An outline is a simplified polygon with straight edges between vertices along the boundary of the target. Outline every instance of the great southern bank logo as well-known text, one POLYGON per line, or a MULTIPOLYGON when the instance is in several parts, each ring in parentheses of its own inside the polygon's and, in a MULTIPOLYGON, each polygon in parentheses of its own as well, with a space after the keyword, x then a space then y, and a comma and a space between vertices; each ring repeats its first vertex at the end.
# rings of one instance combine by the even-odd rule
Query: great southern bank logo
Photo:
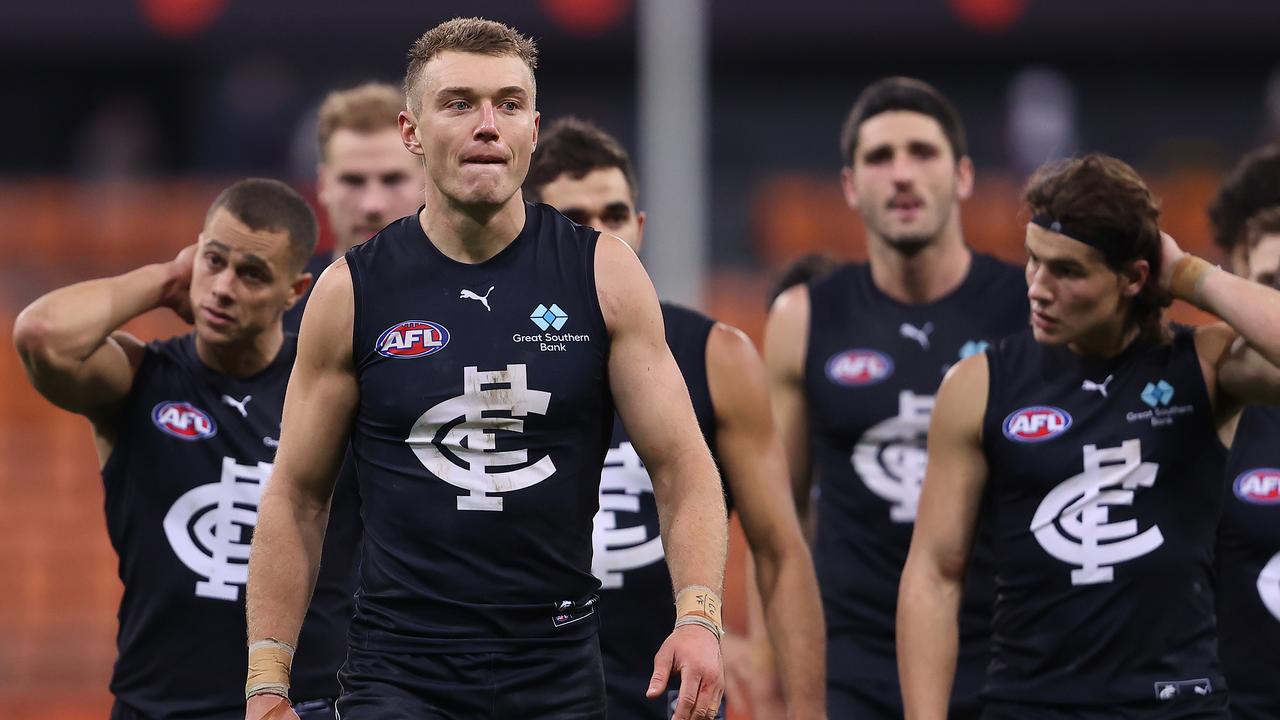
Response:
POLYGON ((1174 388, 1168 383, 1162 379, 1155 383, 1148 382, 1145 386, 1140 396, 1143 402, 1152 408, 1169 406, 1174 394, 1174 388))
POLYGON ((541 330, 545 332, 552 329, 558 331, 564 326, 568 319, 568 314, 555 303, 548 307, 540 302, 530 315, 531 321, 541 330))

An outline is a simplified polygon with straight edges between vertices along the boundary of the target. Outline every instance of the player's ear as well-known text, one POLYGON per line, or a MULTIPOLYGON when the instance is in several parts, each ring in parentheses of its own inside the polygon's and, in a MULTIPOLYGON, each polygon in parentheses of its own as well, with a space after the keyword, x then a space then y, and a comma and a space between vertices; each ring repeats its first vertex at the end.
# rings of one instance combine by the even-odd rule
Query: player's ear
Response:
POLYGON ((533 136, 531 150, 536 150, 539 135, 540 125, 540 112, 536 111, 535 110, 533 118, 533 136))
POLYGON ((1125 264, 1118 274, 1121 287, 1121 294, 1126 297, 1136 297, 1142 290, 1145 285, 1150 274, 1150 265, 1146 259, 1137 259, 1125 264))
POLYGON ((850 208, 855 210, 859 209, 859 198, 855 187, 853 175, 853 168, 847 165, 841 168, 841 184, 844 196, 847 204, 850 208))
POLYGON ((397 120, 402 142, 408 151, 416 155, 421 156, 425 154, 420 141, 416 134, 417 128, 417 122, 413 114, 406 110, 399 113, 397 120))
POLYGON ((959 159, 956 164, 956 182, 955 186, 957 199, 962 200, 966 200, 971 196, 974 184, 975 176, 975 169, 972 161, 967 155, 959 159))
POLYGON ((295 306, 300 299, 304 296, 314 279, 311 273, 303 271, 292 282, 290 288, 291 293, 284 310, 288 310, 295 306))

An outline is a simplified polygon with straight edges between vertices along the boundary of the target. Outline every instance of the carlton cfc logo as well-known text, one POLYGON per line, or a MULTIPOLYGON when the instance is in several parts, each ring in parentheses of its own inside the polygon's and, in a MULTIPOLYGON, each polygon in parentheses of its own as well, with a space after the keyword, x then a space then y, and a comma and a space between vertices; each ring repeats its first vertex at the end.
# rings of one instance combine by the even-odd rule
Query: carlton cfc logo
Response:
POLYGON ((1045 441, 1064 433, 1072 424, 1072 417, 1064 410, 1049 406, 1033 406, 1020 409, 1010 414, 1003 423, 1003 432, 1006 437, 1017 442, 1030 443, 1045 441))
POLYGON ((1233 491, 1239 499, 1250 503, 1262 505, 1273 505, 1280 504, 1280 469, 1270 468, 1258 468, 1249 470, 1239 475, 1233 483, 1233 491))
POLYGON ((892 359, 884 353, 867 349, 852 349, 836 354, 829 359, 826 365, 826 373, 831 381, 840 385, 851 387, 861 387, 881 382, 891 375, 894 367, 892 359))
POLYGON ((166 401, 156 405, 152 412, 152 420, 156 427, 169 435, 188 441, 197 441, 212 437, 216 434, 217 426, 211 416, 190 403, 178 401, 166 401))
POLYGON ((376 351, 383 356, 400 359, 408 359, 428 356, 440 351, 448 344, 450 336, 449 331, 442 325, 430 321, 413 320, 401 322, 386 329, 376 341, 376 351))

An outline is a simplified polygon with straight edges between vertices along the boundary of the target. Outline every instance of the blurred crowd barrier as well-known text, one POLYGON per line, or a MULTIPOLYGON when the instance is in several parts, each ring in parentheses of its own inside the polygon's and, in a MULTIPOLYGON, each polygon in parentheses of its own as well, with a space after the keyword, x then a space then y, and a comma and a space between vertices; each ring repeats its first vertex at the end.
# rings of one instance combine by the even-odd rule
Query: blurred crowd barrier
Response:
MULTIPOLYGON (((0 182, 0 252, 6 260, 0 270, 0 529, 0 639, 0 718, 105 718, 111 705, 107 685, 115 652, 116 608, 120 595, 115 556, 107 537, 102 508, 103 494, 87 421, 50 406, 29 387, 12 346, 11 330, 18 310, 43 292, 79 280, 121 272, 146 263, 169 259, 197 237, 208 205, 226 183, 207 179, 82 185, 53 179, 0 182)), ((716 269, 707 280, 704 310, 761 340, 767 291, 778 269, 805 252, 827 252, 839 258, 864 259, 864 236, 858 217, 845 206, 835 177, 777 176, 761 184, 753 199, 750 238, 761 270, 716 269)), ((974 197, 964 205, 965 235, 974 247, 1018 263, 1023 260, 1023 213, 1018 199, 1019 181, 989 173, 979 178, 974 197)), ((1204 209, 1220 178, 1214 171, 1197 171, 1147 178, 1164 202, 1164 226, 1188 249, 1214 259, 1204 209)), ((742 536, 735 530, 726 606, 730 626, 743 627, 742 536)), ((185 332, 183 324, 169 311, 154 311, 126 327, 146 340, 185 332)), ((1174 317, 1187 322, 1204 321, 1204 315, 1184 306, 1174 308, 1174 317)))

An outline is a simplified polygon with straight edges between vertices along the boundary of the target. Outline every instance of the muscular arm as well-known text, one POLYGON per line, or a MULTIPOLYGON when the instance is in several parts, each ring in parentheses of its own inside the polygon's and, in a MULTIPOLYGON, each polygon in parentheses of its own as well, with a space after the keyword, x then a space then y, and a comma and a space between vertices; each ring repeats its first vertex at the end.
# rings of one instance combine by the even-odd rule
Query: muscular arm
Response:
POLYGON ((1197 335, 1197 347, 1200 357, 1211 367, 1206 369, 1217 375, 1208 377, 1210 389, 1216 387, 1227 396, 1220 399, 1219 407, 1228 413, 1243 404, 1255 403, 1280 404, 1280 291, 1222 271, 1212 271, 1205 277, 1197 303, 1201 308, 1222 318, 1226 323, 1199 328, 1197 335))
MULTIPOLYGON (((697 424, 686 385, 665 341, 661 311, 653 288, 634 253, 617 237, 601 234, 595 259, 597 293, 610 337, 609 378, 618 413, 649 472, 653 484, 668 567, 676 590, 700 584, 721 595, 727 551, 727 519, 723 493, 716 468, 697 424)), ((673 669, 681 674, 681 685, 674 718, 713 717, 723 692, 723 671, 716 638, 706 629, 691 624, 676 628, 655 656, 655 672, 646 695, 657 698, 673 669)))
POLYGON ((297 355, 285 399, 280 443, 272 475, 261 498, 251 551, 246 592, 249 643, 271 637, 294 646, 314 587, 334 482, 345 450, 358 392, 352 362, 353 289, 345 259, 340 259, 321 276, 310 298, 302 322, 297 355))
POLYGON ((621 418, 652 479, 667 560, 676 589, 699 583, 721 593, 727 549, 727 521, 723 495, 716 469, 698 427, 684 380, 665 342, 661 313, 654 290, 634 253, 617 238, 601 234, 596 255, 597 288, 603 314, 611 336, 609 367, 610 386, 621 418))
POLYGON ((717 323, 707 344, 707 374, 716 418, 718 455, 734 497, 744 532, 754 557, 756 583, 763 602, 766 623, 783 679, 789 717, 819 718, 825 715, 825 630, 814 570, 789 494, 786 461, 773 427, 765 368, 749 339, 738 330, 717 323))
POLYGON ((173 262, 148 265, 122 275, 83 282, 50 292, 36 300, 19 314, 14 327, 14 342, 30 381, 43 396, 58 407, 89 417, 94 423, 96 432, 108 430, 102 421, 129 392, 145 346, 133 336, 116 330, 129 320, 157 307, 170 306, 182 313, 187 306, 186 295, 195 246, 184 250, 173 262))
POLYGON ((771 309, 766 327, 765 352, 769 393, 779 438, 783 448, 795 503, 802 518, 808 515, 811 484, 807 406, 804 390, 804 360, 807 350, 810 309, 808 287, 801 285, 790 288, 780 295, 771 309))
POLYGON ((981 445, 981 424, 985 411, 988 382, 987 356, 980 354, 961 361, 945 377, 937 395, 928 437, 928 463, 910 548, 900 584, 897 618, 898 665, 907 720, 944 720, 947 715, 949 698, 954 678, 959 640, 959 615, 965 573, 987 475, 987 464, 981 445))

